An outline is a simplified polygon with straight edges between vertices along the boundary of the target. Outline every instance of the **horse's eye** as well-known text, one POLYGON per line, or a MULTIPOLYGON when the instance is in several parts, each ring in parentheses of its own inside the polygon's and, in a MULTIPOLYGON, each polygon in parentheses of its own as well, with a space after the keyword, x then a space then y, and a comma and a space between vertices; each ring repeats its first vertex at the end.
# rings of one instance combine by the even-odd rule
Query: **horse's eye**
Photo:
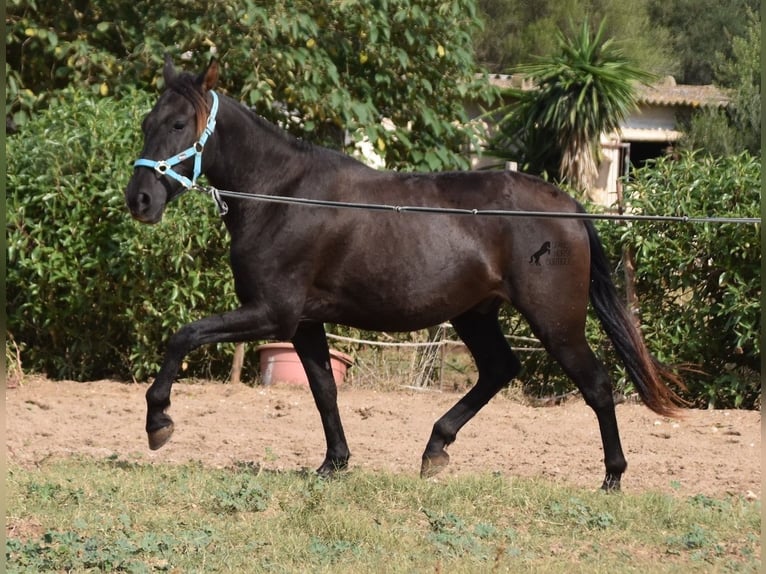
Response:
POLYGON ((182 130, 185 128, 186 122, 182 120, 176 120, 173 125, 173 129, 176 130, 182 130))

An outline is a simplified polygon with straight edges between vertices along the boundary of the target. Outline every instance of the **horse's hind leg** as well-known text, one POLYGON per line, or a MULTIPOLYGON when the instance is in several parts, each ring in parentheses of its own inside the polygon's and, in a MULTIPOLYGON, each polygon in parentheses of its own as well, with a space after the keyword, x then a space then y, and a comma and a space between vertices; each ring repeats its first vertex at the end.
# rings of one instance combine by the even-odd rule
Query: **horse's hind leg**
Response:
POLYGON ((313 397, 320 415, 327 444, 326 458, 317 471, 319 475, 328 476, 347 467, 350 454, 342 426, 337 404, 337 389, 331 367, 329 350, 323 325, 319 323, 300 323, 292 341, 306 372, 313 397))
POLYGON ((452 325, 473 356, 478 370, 478 380, 474 387, 434 424, 432 432, 422 457, 421 477, 431 477, 446 467, 449 462, 449 457, 445 448, 454 441, 458 432, 499 390, 516 376, 520 369, 520 363, 508 345, 497 320, 497 305, 490 312, 472 310, 452 320, 452 325))
POLYGON ((594 411, 598 420, 604 454, 605 474, 602 489, 606 491, 619 490, 621 477, 628 465, 621 446, 615 409, 612 384, 606 368, 595 356, 586 341, 583 334, 581 341, 575 345, 561 346, 551 352, 578 387, 587 403, 594 411))
POLYGON ((620 489, 620 479, 628 466, 622 450, 616 417, 611 380, 605 367, 595 356, 585 338, 585 311, 568 315, 562 310, 562 314, 556 314, 556 310, 551 307, 543 311, 528 313, 522 312, 530 322, 533 330, 551 355, 559 362, 565 372, 574 382, 582 394, 585 401, 595 412, 599 425, 603 448, 606 473, 602 486, 602 490, 611 491, 620 489), (540 314, 550 312, 549 319, 543 324, 540 314))

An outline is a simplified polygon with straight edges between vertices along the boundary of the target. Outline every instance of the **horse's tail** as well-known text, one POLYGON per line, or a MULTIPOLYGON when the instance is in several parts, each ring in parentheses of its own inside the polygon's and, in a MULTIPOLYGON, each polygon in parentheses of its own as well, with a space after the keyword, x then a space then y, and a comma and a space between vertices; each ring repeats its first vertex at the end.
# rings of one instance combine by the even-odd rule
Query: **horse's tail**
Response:
POLYGON ((585 221, 590 243, 591 259, 590 300, 605 331, 611 340, 618 356, 623 363, 639 395, 646 406, 659 415, 668 416, 677 416, 679 406, 687 403, 669 387, 670 383, 680 388, 685 388, 681 379, 653 356, 647 348, 640 331, 632 319, 626 306, 621 299, 611 278, 611 269, 601 242, 591 221, 585 221))

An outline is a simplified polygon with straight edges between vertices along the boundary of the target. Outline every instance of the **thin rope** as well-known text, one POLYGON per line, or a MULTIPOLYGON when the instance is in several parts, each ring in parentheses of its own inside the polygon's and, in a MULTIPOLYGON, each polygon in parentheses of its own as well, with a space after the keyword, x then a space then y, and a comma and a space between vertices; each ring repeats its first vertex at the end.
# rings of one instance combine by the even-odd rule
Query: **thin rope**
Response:
POLYGON ((681 216, 618 214, 606 214, 575 212, 497 210, 485 209, 470 209, 416 206, 407 206, 384 204, 344 202, 295 197, 289 197, 221 190, 211 186, 194 185, 195 189, 210 194, 220 204, 216 196, 221 196, 272 203, 340 209, 352 209, 372 211, 384 211, 398 213, 438 214, 449 215, 503 217, 548 218, 631 221, 675 222, 684 223, 761 224, 761 218, 747 217, 725 217, 681 216))
MULTIPOLYGON (((361 339, 326 333, 327 338, 349 343, 383 347, 412 348, 423 348, 439 346, 465 346, 464 342, 445 339, 440 341, 420 342, 403 342, 377 341, 366 339, 361 339)), ((509 340, 516 340, 528 342, 539 343, 538 339, 509 335, 504 336, 509 340)), ((514 347, 514 350, 541 351, 546 350, 541 347, 528 347, 520 348, 514 347)))

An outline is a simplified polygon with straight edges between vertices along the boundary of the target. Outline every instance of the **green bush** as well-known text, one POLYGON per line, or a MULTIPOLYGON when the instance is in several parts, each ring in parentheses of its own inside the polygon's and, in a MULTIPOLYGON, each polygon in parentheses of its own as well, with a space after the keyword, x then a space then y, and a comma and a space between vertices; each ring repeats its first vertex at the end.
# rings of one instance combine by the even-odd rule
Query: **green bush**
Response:
MULTIPOLYGON (((22 348, 23 367, 55 377, 82 380, 111 377, 144 379, 156 371, 167 335, 184 323, 207 314, 231 309, 235 303, 227 262, 227 235, 209 198, 188 193, 170 208, 162 224, 152 227, 133 222, 124 206, 124 190, 132 171, 132 162, 140 152, 140 122, 154 99, 139 92, 130 92, 120 101, 68 90, 51 107, 24 126, 23 133, 7 138, 7 209, 8 265, 7 280, 8 329, 22 348)), ((227 374, 231 358, 211 348, 198 351, 187 374, 227 374)))
MULTIPOLYGON (((636 223, 623 229, 621 241, 635 248, 636 287, 644 336, 659 359, 671 364, 688 365, 692 370, 683 373, 691 397, 697 404, 719 407, 755 407, 760 393, 760 318, 761 286, 760 225, 708 223, 636 223)), ((627 204, 634 212, 649 214, 746 217, 759 217, 761 170, 759 161, 746 153, 736 156, 714 158, 697 153, 685 153, 679 159, 661 158, 637 172, 625 191, 627 204)))
POLYGON ((183 67, 198 71, 215 53, 222 63, 221 88, 275 122, 281 122, 297 136, 338 149, 345 146, 347 133, 355 142, 366 136, 391 169, 429 169, 466 168, 470 165, 463 151, 479 126, 461 126, 468 121, 464 107, 465 99, 484 100, 494 92, 485 79, 476 79, 471 36, 481 26, 473 0, 442 0, 424 5, 414 0, 389 0, 381 2, 310 2, 306 0, 221 0, 214 2, 187 0, 169 6, 153 0, 92 0, 73 10, 71 3, 12 0, 8 5, 7 28, 6 106, 19 125, 66 86, 85 86, 94 93, 120 94, 127 89, 162 86, 161 70, 164 52, 187 60, 183 67), (393 130, 382 126, 383 117, 393 121, 393 130))

